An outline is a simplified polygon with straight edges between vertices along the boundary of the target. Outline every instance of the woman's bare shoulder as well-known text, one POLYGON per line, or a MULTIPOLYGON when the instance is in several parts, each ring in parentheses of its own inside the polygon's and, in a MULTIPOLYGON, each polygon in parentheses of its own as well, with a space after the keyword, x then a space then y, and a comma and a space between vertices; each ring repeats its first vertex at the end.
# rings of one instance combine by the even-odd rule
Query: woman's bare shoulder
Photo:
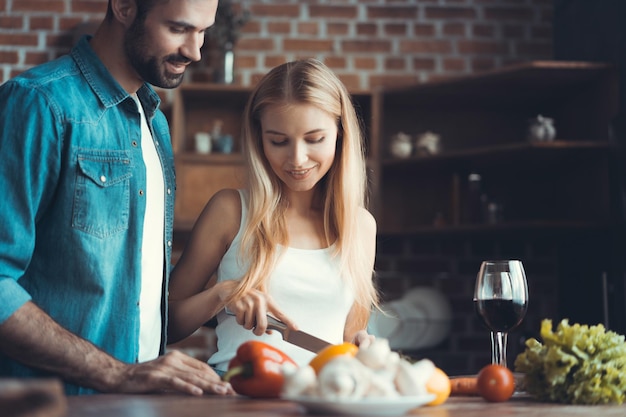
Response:
POLYGON ((214 204, 220 209, 224 209, 231 210, 234 208, 241 208, 241 200, 239 191, 235 189, 221 189, 213 195, 209 201, 209 204, 214 204))
POLYGON ((375 235, 377 230, 377 224, 375 219, 373 215, 366 209, 362 207, 358 213, 358 219, 359 227, 362 228, 368 232, 375 235))
POLYGON ((196 224, 196 228, 201 228, 208 227, 215 233, 233 237, 239 229, 241 220, 242 204, 238 190, 234 189, 222 189, 214 194, 208 202, 200 215, 196 224))

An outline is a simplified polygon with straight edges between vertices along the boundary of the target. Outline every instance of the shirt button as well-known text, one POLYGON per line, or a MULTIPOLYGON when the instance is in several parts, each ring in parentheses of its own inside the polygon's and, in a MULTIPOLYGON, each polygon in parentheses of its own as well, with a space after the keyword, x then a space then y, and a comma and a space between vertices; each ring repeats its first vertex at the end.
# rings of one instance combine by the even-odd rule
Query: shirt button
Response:
POLYGON ((171 194, 171 190, 169 187, 167 190, 167 194, 170 195, 171 194))
POLYGON ((172 242, 173 241, 169 240, 167 242, 168 247, 171 247, 172 246, 172 242))
POLYGON ((139 190, 139 195, 142 196, 144 195, 144 191, 143 190, 139 190))
POLYGON ((133 147, 137 147, 138 145, 137 141, 132 141, 132 145, 133 147))
POLYGON ((107 179, 106 176, 102 175, 100 178, 101 182, 104 183, 108 180, 107 179))

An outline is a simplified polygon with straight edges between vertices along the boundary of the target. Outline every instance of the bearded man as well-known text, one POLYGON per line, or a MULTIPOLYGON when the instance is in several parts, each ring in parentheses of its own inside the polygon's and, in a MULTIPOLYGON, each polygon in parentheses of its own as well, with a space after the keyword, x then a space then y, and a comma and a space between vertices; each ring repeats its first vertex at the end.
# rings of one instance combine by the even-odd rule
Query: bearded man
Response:
POLYGON ((0 185, 4 201, 0 213, 0 377, 58 376, 64 380, 67 393, 180 391, 194 395, 206 393, 230 394, 234 392, 207 364, 177 352, 165 353, 168 284, 171 258, 175 185, 173 158, 167 121, 158 107, 161 100, 150 85, 172 89, 180 84, 187 65, 199 60, 206 30, 214 23, 218 0, 109 0, 107 14, 93 36, 83 36, 68 55, 27 71, 0 86, 0 149, 5 157, 0 167, 0 185))

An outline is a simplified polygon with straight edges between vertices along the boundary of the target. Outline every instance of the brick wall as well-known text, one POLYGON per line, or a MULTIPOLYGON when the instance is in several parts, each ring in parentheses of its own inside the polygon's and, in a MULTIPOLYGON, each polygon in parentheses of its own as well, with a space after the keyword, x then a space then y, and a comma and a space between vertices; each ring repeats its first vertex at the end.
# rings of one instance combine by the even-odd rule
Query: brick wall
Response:
MULTIPOLYGON (((552 0, 308 0, 244 0, 237 3, 251 11, 252 15, 236 48, 236 83, 250 85, 270 68, 284 61, 306 56, 318 57, 337 72, 350 89, 362 89, 432 80, 437 78, 477 72, 522 60, 548 59, 552 58, 552 0)), ((556 316, 558 295, 556 278, 558 242, 548 240, 457 237, 412 237, 380 236, 377 263, 379 282, 386 299, 397 298, 408 288, 418 285, 431 285, 444 291, 451 299, 454 311, 451 336, 437 348, 407 354, 432 357, 446 372, 457 374, 475 372, 489 361, 489 335, 473 314, 472 297, 475 275, 482 259, 498 257, 522 258, 529 272, 530 310, 521 330, 512 334, 509 343, 511 362, 520 345, 518 339, 537 332, 540 318, 556 316)), ((100 20, 106 9, 107 0, 0 0, 0 82, 5 81, 32 66, 49 60, 68 51, 84 24, 100 20)), ((208 42, 202 63, 193 66, 186 81, 211 81, 215 57, 208 42)), ((195 351, 196 356, 204 357, 191 340, 178 346, 195 351)), ((203 332, 196 340, 207 340, 203 332)))
MULTIPOLYGON (((236 82, 248 85, 278 63, 304 56, 313 56, 323 60, 336 71, 350 89, 366 89, 377 86, 426 81, 438 77, 476 72, 523 60, 552 58, 552 0, 313 0, 305 2, 297 0, 243 0, 235 3, 250 10, 252 18, 244 28, 242 36, 236 47, 236 82)), ((107 0, 0 0, 0 81, 4 81, 30 67, 66 52, 74 41, 74 32, 82 22, 100 21, 106 9, 107 0)), ((216 60, 211 45, 207 44, 204 61, 194 67, 188 80, 211 80, 216 60)))

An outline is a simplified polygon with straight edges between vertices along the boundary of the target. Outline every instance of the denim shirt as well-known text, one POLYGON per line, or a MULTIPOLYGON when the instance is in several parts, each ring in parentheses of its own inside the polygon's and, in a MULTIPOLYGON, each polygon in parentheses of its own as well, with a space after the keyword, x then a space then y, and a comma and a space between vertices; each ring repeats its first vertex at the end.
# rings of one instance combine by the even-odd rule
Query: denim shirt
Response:
MULTIPOLYGON (((139 304, 141 273, 141 245, 145 208, 146 169, 142 158, 140 116, 135 101, 114 79, 91 48, 88 37, 83 37, 68 55, 34 68, 0 86, 0 199, 0 324, 30 299, 63 327, 84 338, 123 362, 137 362, 139 345, 139 304)), ((161 100, 147 83, 137 93, 147 116, 164 172, 165 190, 165 231, 162 244, 165 256, 162 304, 162 323, 161 352, 165 348, 167 308, 166 298, 170 267, 175 189, 175 174, 169 130, 165 116, 158 108, 161 100)), ((26 367, 0 354, 0 376, 47 376, 43 372, 26 367)), ((94 391, 66 383, 67 394, 90 393, 94 391)))

